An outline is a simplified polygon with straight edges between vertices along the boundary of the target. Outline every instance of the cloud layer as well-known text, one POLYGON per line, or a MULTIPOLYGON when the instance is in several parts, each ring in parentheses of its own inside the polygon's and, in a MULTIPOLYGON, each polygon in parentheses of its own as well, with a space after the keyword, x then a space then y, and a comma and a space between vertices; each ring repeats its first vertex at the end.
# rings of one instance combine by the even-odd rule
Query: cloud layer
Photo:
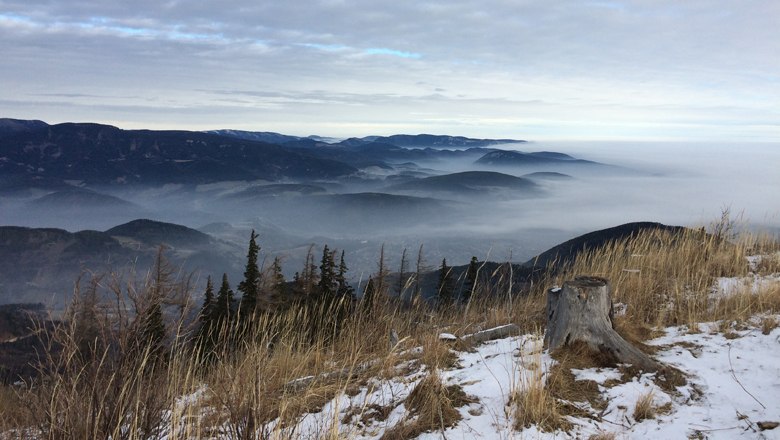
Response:
POLYGON ((0 0, 0 83, 4 84, 0 105, 2 116, 44 119, 48 121, 89 120, 134 127, 207 129, 220 127, 281 131, 293 134, 352 135, 429 132, 498 137, 592 139, 681 139, 780 140, 780 3, 773 1, 567 1, 555 2, 507 1, 378 1, 369 3, 343 0, 281 2, 238 0, 221 2, 193 1, 72 1, 0 0))

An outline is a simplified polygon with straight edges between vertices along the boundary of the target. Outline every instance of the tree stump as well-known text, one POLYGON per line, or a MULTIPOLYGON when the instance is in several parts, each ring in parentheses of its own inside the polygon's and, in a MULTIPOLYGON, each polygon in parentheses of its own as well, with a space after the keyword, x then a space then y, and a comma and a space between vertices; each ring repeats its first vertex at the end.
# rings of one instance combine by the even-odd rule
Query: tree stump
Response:
POLYGON ((647 372, 656 372, 660 366, 647 355, 623 339, 614 329, 612 320, 613 314, 610 285, 607 279, 590 276, 580 276, 571 281, 566 281, 562 287, 547 290, 547 326, 544 340, 545 344, 551 351, 580 341, 585 343, 592 349, 609 355, 621 363, 627 363, 647 372))

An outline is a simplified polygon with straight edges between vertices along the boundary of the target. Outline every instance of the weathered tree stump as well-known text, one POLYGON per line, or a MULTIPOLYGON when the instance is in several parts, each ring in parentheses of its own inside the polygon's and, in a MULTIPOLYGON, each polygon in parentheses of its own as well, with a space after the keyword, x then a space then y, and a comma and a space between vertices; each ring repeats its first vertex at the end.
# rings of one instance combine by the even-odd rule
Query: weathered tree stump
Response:
POLYGON ((614 329, 612 320, 613 314, 610 286, 607 279, 589 276, 580 276, 571 281, 566 281, 563 287, 547 290, 547 325, 544 342, 550 351, 567 346, 579 341, 585 343, 593 350, 608 354, 621 363, 627 363, 647 372, 656 372, 660 366, 647 355, 623 339, 614 329))

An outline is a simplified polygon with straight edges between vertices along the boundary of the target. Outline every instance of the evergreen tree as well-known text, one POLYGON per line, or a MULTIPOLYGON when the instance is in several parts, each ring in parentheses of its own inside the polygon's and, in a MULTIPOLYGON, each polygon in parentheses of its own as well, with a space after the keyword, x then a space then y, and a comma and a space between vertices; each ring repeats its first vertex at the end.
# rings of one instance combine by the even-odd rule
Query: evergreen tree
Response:
MULTIPOLYGON (((286 282, 282 270, 281 261, 280 257, 276 256, 273 261, 271 269, 271 281, 272 285, 271 287, 273 294, 277 299, 282 300, 286 292, 286 282)), ((297 277, 297 271, 296 274, 297 277)))
POLYGON ((257 234, 252 229, 248 250, 246 267, 244 273, 244 278, 238 286, 238 289, 242 294, 240 306, 242 317, 246 318, 250 317, 255 313, 258 302, 260 286, 260 278, 261 276, 258 264, 258 254, 260 249, 256 242, 257 234))
POLYGON ((213 309, 213 321, 218 331, 224 331, 226 325, 230 323, 233 317, 233 312, 234 294, 229 285, 227 274, 223 274, 220 290, 218 292, 214 308, 213 309))
POLYGON ((467 305, 470 301, 471 297, 476 287, 476 284, 479 267, 479 264, 476 256, 472 256, 466 274, 463 292, 462 291, 461 301, 467 305))
POLYGON ((203 304, 199 318, 201 323, 204 324, 210 323, 212 319, 213 315, 213 310, 215 305, 215 301, 213 287, 213 285, 210 274, 207 278, 206 290, 205 291, 203 304))
POLYGON ((447 265, 446 258, 443 258, 439 273, 439 278, 437 288, 438 305, 445 307, 453 303, 454 297, 454 290, 452 280, 451 268, 447 265))
POLYGON ((213 284, 210 276, 208 276, 203 305, 201 309, 199 317, 198 342, 202 351, 209 351, 212 347, 213 334, 215 329, 214 320, 214 313, 216 305, 216 301, 214 297, 213 284))
POLYGON ((334 256, 330 251, 327 245, 324 245, 320 268, 320 276, 318 286, 319 298, 321 301, 332 302, 335 298, 337 289, 334 256))
POLYGON ((376 298, 376 287, 373 278, 369 277, 365 288, 363 294, 361 298, 360 307, 363 313, 369 314, 373 312, 375 302, 376 298))
POLYGON ((308 249, 303 269, 300 275, 300 280, 301 292, 306 295, 311 295, 315 293, 315 288, 318 284, 317 273, 316 274, 317 268, 314 262, 314 252, 313 254, 314 245, 312 244, 308 249))
POLYGON ((141 356, 148 354, 149 365, 152 366, 165 359, 165 343, 166 329, 163 317, 162 304, 170 289, 170 280, 173 272, 163 256, 164 249, 161 245, 158 251, 154 267, 154 278, 138 301, 142 308, 138 312, 136 319, 135 348, 136 355, 141 356))
POLYGON ((346 266, 344 255, 345 255, 343 249, 340 256, 340 262, 338 266, 338 270, 335 279, 337 286, 337 293, 339 297, 349 297, 354 300, 354 289, 349 284, 346 280, 346 273, 348 270, 347 264, 346 266))

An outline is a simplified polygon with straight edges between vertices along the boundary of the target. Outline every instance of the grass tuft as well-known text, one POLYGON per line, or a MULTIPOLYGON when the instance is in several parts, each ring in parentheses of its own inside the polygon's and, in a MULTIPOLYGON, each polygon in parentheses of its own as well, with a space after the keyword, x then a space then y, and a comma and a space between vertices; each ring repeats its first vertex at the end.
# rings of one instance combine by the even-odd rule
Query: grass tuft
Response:
POLYGON ((445 385, 437 370, 431 370, 415 387, 405 400, 405 405, 411 417, 386 432, 382 438, 386 440, 395 439, 406 439, 415 437, 422 433, 432 431, 445 429, 455 424, 463 418, 457 408, 477 401, 473 397, 467 396, 459 385, 445 385))
POLYGON ((653 391, 640 395, 635 404, 635 408, 633 413, 633 417, 636 422, 640 422, 649 419, 655 419, 658 410, 654 404, 654 396, 653 391))

